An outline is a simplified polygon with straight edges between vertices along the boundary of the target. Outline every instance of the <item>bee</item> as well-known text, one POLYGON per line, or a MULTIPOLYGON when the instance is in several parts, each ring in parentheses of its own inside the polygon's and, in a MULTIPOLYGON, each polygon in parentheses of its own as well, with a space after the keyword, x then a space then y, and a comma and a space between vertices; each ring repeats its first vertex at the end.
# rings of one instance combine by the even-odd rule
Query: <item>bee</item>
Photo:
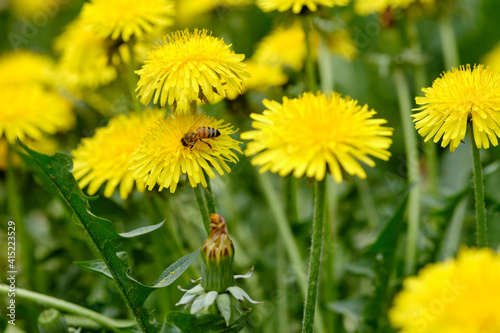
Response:
POLYGON ((185 134, 181 140, 182 146, 192 149, 198 140, 206 144, 213 150, 212 146, 207 142, 201 139, 213 139, 220 136, 222 134, 216 128, 208 127, 199 127, 194 131, 190 131, 185 134))

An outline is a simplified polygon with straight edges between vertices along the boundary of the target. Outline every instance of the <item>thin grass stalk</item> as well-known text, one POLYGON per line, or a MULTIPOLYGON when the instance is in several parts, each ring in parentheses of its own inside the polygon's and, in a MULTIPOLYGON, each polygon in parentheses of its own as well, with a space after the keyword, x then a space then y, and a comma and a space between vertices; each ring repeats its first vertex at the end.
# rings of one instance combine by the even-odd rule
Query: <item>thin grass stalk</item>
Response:
POLYGON ((416 264, 417 242, 419 230, 420 216, 420 194, 419 173, 418 146, 415 132, 411 118, 411 106, 409 89, 404 72, 400 69, 396 69, 393 74, 394 82, 396 87, 400 111, 400 115, 403 128, 408 178, 407 178, 409 185, 413 187, 409 195, 409 199, 407 208, 408 226, 405 260, 405 273, 410 276, 415 270, 416 264))
POLYGON ((444 14, 439 20, 439 31, 441 42, 444 62, 446 70, 451 70, 452 67, 457 67, 460 62, 459 58, 459 54, 454 30, 452 22, 448 14, 444 14))
POLYGON ((310 20, 305 16, 302 20, 302 25, 304 32, 306 48, 306 85, 308 90, 313 92, 317 92, 317 81, 314 63, 312 56, 312 49, 310 37, 310 20))
POLYGON ((210 218, 208 209, 202 194, 201 191, 201 185, 198 184, 196 187, 193 187, 193 191, 195 195, 199 210, 202 217, 204 227, 207 234, 208 235, 209 235, 210 225, 210 218))

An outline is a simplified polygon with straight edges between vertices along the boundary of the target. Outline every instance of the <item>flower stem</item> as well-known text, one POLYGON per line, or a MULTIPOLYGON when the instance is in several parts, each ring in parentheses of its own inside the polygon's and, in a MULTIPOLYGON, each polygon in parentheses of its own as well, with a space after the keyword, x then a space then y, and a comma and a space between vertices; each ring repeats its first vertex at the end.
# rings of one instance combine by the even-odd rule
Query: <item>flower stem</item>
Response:
POLYGON ((409 185, 413 187, 409 195, 408 208, 408 230, 405 260, 405 272, 408 276, 415 271, 417 246, 417 240, 419 231, 420 209, 420 193, 419 174, 418 145, 415 133, 411 119, 411 106, 409 89, 404 72, 400 69, 396 69, 393 74, 394 81, 396 88, 399 103, 401 120, 403 127, 403 131, 405 144, 406 158, 408 176, 407 178, 409 185))
POLYGON ((196 199, 202 218, 204 227, 207 233, 207 235, 209 234, 210 226, 210 219, 209 212, 202 194, 201 192, 200 185, 195 186, 197 187, 193 187, 193 189, 196 199))
POLYGON ((313 228, 309 267, 308 288, 306 298, 304 312, 302 333, 312 333, 313 331, 315 313, 318 287, 319 281, 319 276, 321 257, 323 244, 325 205, 326 180, 325 179, 316 182, 315 186, 314 215, 313 228))
POLYGON ((211 186, 211 182, 209 177, 205 175, 207 186, 204 190, 205 195, 205 199, 207 206, 209 214, 216 213, 216 208, 212 190, 211 186))
POLYGON ((297 200, 297 183, 296 178, 290 175, 285 180, 285 194, 286 212, 286 216, 288 220, 291 224, 298 222, 299 218, 298 219, 297 200))
POLYGON ((306 83, 307 88, 309 91, 316 92, 317 88, 317 81, 312 54, 312 49, 310 37, 310 29, 309 24, 310 20, 305 16, 302 21, 302 24, 304 32, 306 48, 306 74, 307 78, 306 83))
POLYGON ((439 20, 439 30, 444 60, 445 68, 450 71, 452 67, 457 67, 459 64, 459 54, 455 35, 453 26, 450 18, 448 14, 444 14, 439 20))
POLYGON ((475 196, 476 217, 477 233, 477 243, 478 247, 487 247, 487 231, 486 216, 484 194, 483 173, 479 149, 475 143, 474 137, 473 128, 472 124, 469 124, 469 130, 471 142, 473 161, 474 184, 475 196))
POLYGON ((330 52, 328 48, 324 39, 322 38, 320 42, 318 53, 318 62, 320 81, 320 85, 321 91, 325 92, 334 91, 335 87, 334 74, 334 70, 331 57, 330 52))
MULTIPOLYGON (((133 321, 120 321, 104 316, 99 313, 80 306, 57 298, 41 294, 21 288, 16 288, 16 298, 31 301, 39 305, 43 305, 47 307, 52 307, 65 312, 75 314, 90 319, 104 327, 105 327, 115 332, 122 332, 121 327, 126 327, 132 325, 133 321)), ((9 293, 9 286, 0 283, 0 294, 5 294, 9 293)))
MULTIPOLYGON (((306 295, 307 287, 306 277, 303 270, 302 259, 296 242, 293 236, 289 223, 286 218, 285 211, 276 193, 273 188, 268 174, 259 174, 257 176, 259 183, 271 212, 281 238, 285 247, 288 256, 297 277, 297 281, 302 295, 306 295)), ((317 333, 322 333, 326 332, 323 323, 321 313, 317 313, 316 328, 317 333)))
POLYGON ((136 95, 135 90, 137 86, 137 77, 135 73, 136 65, 134 50, 134 43, 130 42, 127 45, 129 53, 130 59, 129 65, 130 69, 130 77, 129 82, 131 94, 131 98, 133 102, 136 112, 140 112, 142 111, 142 107, 140 102, 137 98, 136 95))

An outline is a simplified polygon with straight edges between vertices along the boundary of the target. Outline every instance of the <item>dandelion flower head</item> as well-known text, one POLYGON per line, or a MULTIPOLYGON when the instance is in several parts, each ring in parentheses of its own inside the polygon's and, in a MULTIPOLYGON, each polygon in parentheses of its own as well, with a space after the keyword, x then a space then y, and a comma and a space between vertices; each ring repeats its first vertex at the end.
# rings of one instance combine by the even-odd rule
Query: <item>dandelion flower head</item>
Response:
POLYGON ((215 100, 218 95, 225 97, 226 93, 224 86, 229 90, 236 93, 242 93, 242 82, 248 75, 243 60, 244 54, 235 54, 223 40, 210 35, 207 30, 195 30, 191 33, 187 30, 175 32, 165 38, 164 43, 159 45, 149 53, 145 65, 137 72, 140 76, 137 90, 143 104, 147 105, 154 96, 154 103, 160 103, 162 107, 167 103, 172 106, 176 102, 188 102, 199 101, 207 103, 215 100))
POLYGON ((379 13, 384 11, 389 8, 394 9, 404 9, 408 8, 411 4, 419 3, 427 7, 431 7, 435 4, 435 0, 356 0, 354 6, 355 12, 359 15, 365 16, 374 13, 379 13))
POLYGON ((259 63, 251 60, 246 62, 247 67, 249 72, 251 76, 246 80, 245 85, 248 90, 265 91, 271 87, 284 85, 288 80, 288 76, 284 73, 282 68, 278 66, 275 66, 259 63))
POLYGON ((500 43, 497 43, 493 48, 493 49, 488 52, 485 56, 484 59, 484 63, 486 66, 490 66, 491 69, 497 72, 500 72, 500 43))
POLYGON ((89 88, 92 89, 109 83, 116 78, 117 72, 110 59, 108 42, 89 29, 87 25, 79 18, 78 18, 68 25, 62 35, 57 38, 55 44, 55 49, 60 55, 58 70, 61 76, 61 83, 69 89, 89 88))
POLYGON ((191 187, 195 187, 200 183, 206 188, 207 184, 204 176, 204 172, 211 178, 216 177, 212 167, 222 176, 225 171, 229 173, 230 169, 226 162, 236 163, 238 159, 233 150, 240 153, 239 142, 229 137, 236 131, 228 124, 223 124, 223 120, 217 120, 204 114, 174 114, 165 119, 161 119, 156 122, 133 155, 130 167, 133 172, 133 178, 145 182, 150 191, 158 183, 160 192, 163 188, 169 188, 171 193, 174 193, 180 180, 181 174, 186 174, 191 187), (216 129, 220 132, 220 136, 196 141, 192 147, 185 147, 181 141, 186 133, 196 132, 201 127, 210 127, 216 129))
POLYGON ((500 74, 493 71, 488 67, 486 68, 482 65, 475 66, 472 70, 469 64, 443 74, 433 82, 432 87, 421 89, 425 93, 425 97, 416 97, 416 104, 422 106, 413 110, 418 112, 413 115, 416 129, 420 135, 424 136, 426 141, 433 137, 433 141, 437 142, 441 139, 441 146, 445 147, 450 143, 450 150, 454 151, 465 137, 469 119, 472 123, 475 144, 479 147, 489 148, 490 144, 497 146, 500 133, 500 74))
POLYGON ((491 333, 500 332, 500 311, 497 303, 500 298, 500 292, 498 276, 500 276, 500 256, 491 249, 487 248, 477 249, 462 248, 456 259, 449 260, 439 263, 427 265, 415 276, 406 278, 403 284, 403 289, 395 298, 393 306, 389 313, 389 317, 393 326, 400 329, 400 333, 491 333))
MULTIPOLYGON (((163 116, 163 111, 148 109, 141 113, 131 113, 127 115, 121 114, 111 119, 107 126, 97 129, 92 137, 84 138, 76 149, 72 151, 74 165, 72 171, 81 188, 88 186, 87 192, 91 195, 95 194, 106 181, 104 196, 110 198, 118 185, 120 197, 125 200, 132 191, 135 183, 129 170, 129 163, 132 153, 140 144, 142 139, 147 133, 149 127, 153 125, 155 121, 163 116)), ((144 184, 136 184, 139 191, 144 190, 144 184)))
POLYGON ((349 174, 363 178, 367 176, 359 161, 372 167, 376 164, 368 155, 387 161, 391 154, 388 150, 392 142, 390 138, 394 129, 381 126, 386 123, 386 120, 372 118, 377 113, 366 105, 361 106, 354 100, 340 97, 336 92, 330 95, 305 93, 297 98, 291 99, 284 97, 282 104, 275 101, 264 100, 264 104, 267 109, 261 114, 252 114, 254 131, 242 133, 242 139, 250 140, 245 155, 257 155, 251 160, 252 164, 261 166, 260 172, 270 171, 285 176, 291 173, 296 177, 306 176, 321 181, 327 172, 332 173, 334 180, 339 183, 342 181, 342 169, 349 174))
POLYGON ((74 125, 75 120, 70 103, 55 93, 46 90, 39 86, 28 86, 19 87, 15 86, 5 86, 0 89, 0 99, 3 104, 0 114, 0 137, 4 136, 10 143, 14 143, 17 137, 21 140, 28 138, 36 140, 40 139, 45 134, 55 134, 56 132, 68 130, 74 125))
MULTIPOLYGON (((273 29, 270 34, 266 36, 258 43, 252 58, 256 62, 273 66, 289 67, 295 71, 299 71, 302 69, 306 55, 305 35, 300 22, 296 22, 289 27, 283 26, 279 26, 273 29)), ((318 34, 313 32, 311 35, 311 41, 312 49, 316 50, 319 42, 319 38, 318 34)), ((316 57, 315 51, 311 56, 316 57)))
POLYGON ((50 86, 54 83, 53 78, 55 71, 55 63, 49 56, 39 54, 26 50, 19 50, 4 53, 0 58, 0 85, 15 85, 38 84, 50 86))
POLYGON ((305 5, 310 11, 315 12, 319 6, 333 7, 334 5, 340 6, 344 6, 348 4, 350 0, 257 0, 257 4, 263 11, 267 12, 275 10, 278 10, 279 12, 283 12, 291 9, 293 13, 297 14, 301 12, 305 5))
POLYGON ((91 0, 91 2, 85 4, 82 10, 82 20, 88 25, 91 30, 103 38, 120 39, 127 43, 133 36, 137 41, 148 39, 151 34, 157 34, 162 31, 167 27, 173 24, 172 18, 175 13, 174 4, 171 0, 91 0))

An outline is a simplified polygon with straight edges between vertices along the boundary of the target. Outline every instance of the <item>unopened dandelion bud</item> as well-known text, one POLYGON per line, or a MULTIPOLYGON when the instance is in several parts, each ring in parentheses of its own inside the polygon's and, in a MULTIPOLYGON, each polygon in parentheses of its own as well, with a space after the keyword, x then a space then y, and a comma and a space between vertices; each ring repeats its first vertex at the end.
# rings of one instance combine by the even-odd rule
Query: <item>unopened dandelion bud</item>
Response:
POLYGON ((224 219, 218 214, 211 214, 210 233, 208 237, 205 241, 202 247, 202 275, 201 284, 206 291, 212 291, 223 292, 229 287, 234 285, 233 267, 234 255, 234 247, 232 242, 228 235, 227 226, 224 219))
POLYGON ((41 333, 68 333, 68 328, 64 318, 58 310, 54 309, 49 309, 44 311, 39 315, 38 320, 38 328, 41 333))

